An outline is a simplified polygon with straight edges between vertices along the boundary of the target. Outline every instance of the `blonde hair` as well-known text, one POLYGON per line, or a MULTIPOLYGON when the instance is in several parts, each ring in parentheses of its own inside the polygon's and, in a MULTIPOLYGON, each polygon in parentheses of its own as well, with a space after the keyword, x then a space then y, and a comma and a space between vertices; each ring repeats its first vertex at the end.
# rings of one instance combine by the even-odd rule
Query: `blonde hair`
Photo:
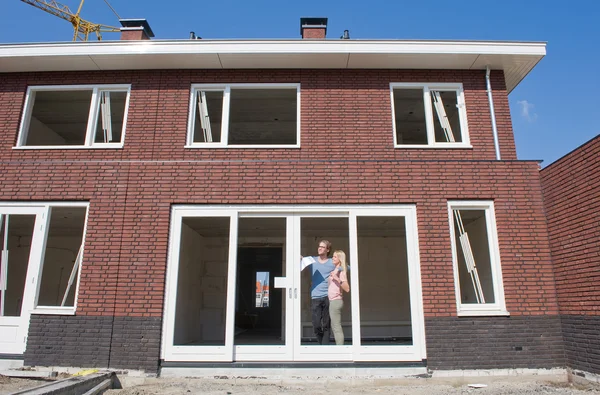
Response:
POLYGON ((344 251, 340 250, 336 250, 335 252, 334 250, 334 255, 337 255, 343 270, 343 272, 347 274, 347 268, 346 255, 344 251))

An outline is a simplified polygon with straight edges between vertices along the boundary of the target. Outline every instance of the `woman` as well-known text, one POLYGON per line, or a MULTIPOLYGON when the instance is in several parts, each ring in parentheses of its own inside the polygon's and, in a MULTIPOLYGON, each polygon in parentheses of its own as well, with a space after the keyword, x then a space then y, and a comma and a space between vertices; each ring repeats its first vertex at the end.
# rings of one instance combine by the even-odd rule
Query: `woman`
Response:
POLYGON ((334 252, 332 260, 335 268, 331 273, 328 279, 329 283, 328 289, 329 307, 329 311, 331 322, 331 329, 334 335, 336 345, 344 345, 344 336, 341 321, 341 314, 343 306, 342 290, 346 292, 351 291, 347 279, 347 271, 346 254, 340 250, 334 252))

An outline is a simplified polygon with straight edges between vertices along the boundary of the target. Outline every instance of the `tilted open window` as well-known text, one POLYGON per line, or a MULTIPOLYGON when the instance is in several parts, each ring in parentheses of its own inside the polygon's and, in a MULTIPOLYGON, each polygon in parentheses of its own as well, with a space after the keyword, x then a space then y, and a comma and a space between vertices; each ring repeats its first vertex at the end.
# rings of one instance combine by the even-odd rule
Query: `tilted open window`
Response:
POLYGON ((471 202, 463 201, 453 201, 448 203, 452 246, 457 305, 458 315, 508 315, 505 305, 499 249, 496 227, 493 202, 475 201, 471 202))
POLYGON ((395 147, 412 147, 416 148, 429 147, 460 148, 469 147, 469 139, 462 84, 445 83, 435 84, 405 83, 391 83, 391 90, 395 147))
POLYGON ((45 148, 71 148, 92 147, 117 148, 122 146, 125 129, 130 87, 126 85, 105 85, 87 86, 35 86, 28 89, 25 105, 25 109, 17 142, 17 147, 45 148))
POLYGON ((36 302, 36 308, 42 310, 46 308, 66 308, 75 306, 76 290, 83 257, 84 237, 87 213, 87 205, 69 206, 61 205, 51 206, 48 211, 45 230, 45 240, 41 263, 41 274, 36 302))
POLYGON ((299 147, 299 84, 232 84, 230 85, 193 85, 191 92, 187 147, 224 147, 228 146, 243 147, 299 147))

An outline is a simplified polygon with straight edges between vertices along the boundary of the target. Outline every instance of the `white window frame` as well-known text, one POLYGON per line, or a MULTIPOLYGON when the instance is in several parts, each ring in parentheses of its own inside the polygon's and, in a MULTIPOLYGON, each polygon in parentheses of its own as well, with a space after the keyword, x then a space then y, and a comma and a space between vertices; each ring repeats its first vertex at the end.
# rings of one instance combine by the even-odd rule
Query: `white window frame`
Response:
POLYGON ((34 246, 36 249, 38 258, 30 269, 33 274, 31 281, 36 285, 35 289, 30 293, 34 293, 33 298, 33 309, 29 310, 28 314, 53 315, 75 315, 77 306, 81 274, 81 270, 79 270, 73 285, 75 287, 74 306, 37 306, 43 271, 44 256, 45 252, 50 214, 51 207, 86 207, 86 212, 82 238, 82 263, 85 255, 85 241, 87 230, 89 215, 90 202, 0 202, 0 207, 11 207, 34 208, 41 209, 41 240, 37 240, 38 244, 34 246))
POLYGON ((189 109, 188 116, 188 130, 185 148, 300 148, 300 131, 301 127, 300 118, 300 83, 238 83, 236 84, 192 84, 191 88, 189 109), (296 108, 297 125, 296 132, 296 144, 259 144, 229 145, 228 142, 229 117, 230 113, 230 93, 232 88, 237 89, 275 89, 296 88, 297 99, 296 108), (196 99, 198 91, 223 91, 222 121, 221 126, 221 141, 217 142, 194 142, 194 131, 196 112, 198 109, 196 99))
POLYGON ((464 92, 462 83, 390 83, 390 92, 392 111, 392 120, 394 148, 441 148, 445 149, 454 148, 472 148, 470 141, 468 129, 467 114, 464 97, 464 92), (396 118, 394 100, 394 89, 422 89, 426 124, 427 144, 398 144, 396 126, 396 118), (452 91, 457 93, 457 103, 459 116, 460 130, 462 142, 435 142, 435 119, 436 115, 433 106, 430 91, 452 91))
POLYGON ((448 201, 448 213, 451 243, 457 312, 457 316, 509 316, 510 314, 506 308, 503 284, 502 271, 496 222, 495 219, 495 210, 493 201, 448 201), (461 302, 460 285, 458 262, 458 255, 455 231, 453 209, 464 210, 483 210, 485 213, 489 252, 495 303, 488 303, 482 304, 461 302))
POLYGON ((109 149, 122 148, 124 144, 131 89, 131 84, 106 84, 102 85, 55 85, 33 86, 28 87, 25 102, 23 116, 21 120, 17 143, 13 149, 109 149), (92 90, 92 97, 90 105, 84 145, 25 145, 26 141, 35 100, 35 92, 44 91, 74 91, 77 90, 92 90), (99 107, 100 93, 104 91, 117 92, 127 92, 124 112, 123 127, 121 134, 121 141, 110 143, 98 143, 94 142, 97 123, 100 110, 99 107))

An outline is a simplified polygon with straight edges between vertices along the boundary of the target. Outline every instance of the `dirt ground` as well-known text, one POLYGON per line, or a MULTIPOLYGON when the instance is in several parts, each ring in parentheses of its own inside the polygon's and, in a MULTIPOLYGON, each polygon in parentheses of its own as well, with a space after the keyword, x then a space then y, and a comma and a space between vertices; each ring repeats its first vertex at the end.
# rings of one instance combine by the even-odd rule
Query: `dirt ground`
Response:
POLYGON ((34 380, 30 379, 12 378, 0 375, 0 393, 1 395, 13 393, 27 388, 31 388, 45 383, 45 381, 34 380))
MULTIPOLYGON (((208 394, 212 395, 247 394, 293 394, 345 394, 454 395, 460 394, 485 395, 585 395, 600 394, 600 384, 584 381, 568 384, 565 377, 510 376, 512 377, 446 378, 366 379, 355 379, 324 377, 305 379, 293 379, 269 380, 252 377, 222 378, 121 378, 124 389, 107 390, 106 395, 147 395, 208 394)), ((13 378, 0 376, 0 394, 8 394, 45 383, 45 381, 13 378)))
POLYGON ((305 381, 273 383, 254 379, 202 379, 198 378, 156 379, 145 379, 144 383, 118 390, 110 390, 104 393, 110 395, 139 395, 162 394, 166 395, 185 394, 213 394, 217 395, 240 394, 329 394, 333 393, 352 394, 400 394, 423 395, 448 395, 459 394, 504 395, 523 394, 540 395, 544 394, 559 395, 583 395, 600 394, 600 385, 590 383, 578 384, 570 384, 560 378, 552 379, 542 379, 515 377, 505 377, 484 380, 479 378, 469 379, 413 379, 391 380, 359 380, 351 382, 347 379, 332 380, 331 378, 316 379, 305 381), (473 384, 484 384, 479 388, 473 388, 473 384))

